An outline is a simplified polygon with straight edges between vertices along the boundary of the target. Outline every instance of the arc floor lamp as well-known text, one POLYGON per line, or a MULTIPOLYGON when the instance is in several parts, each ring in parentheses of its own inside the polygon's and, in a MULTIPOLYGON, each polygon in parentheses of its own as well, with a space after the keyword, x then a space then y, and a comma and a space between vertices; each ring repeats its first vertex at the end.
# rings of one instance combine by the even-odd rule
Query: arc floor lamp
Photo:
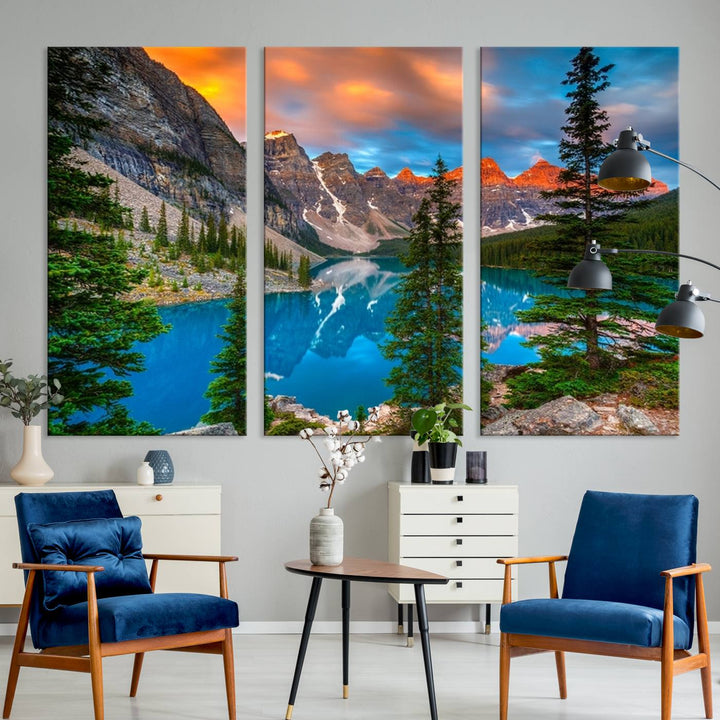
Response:
MULTIPOLYGON (((609 190, 619 192, 634 192, 642 190, 649 186, 652 180, 650 164, 642 153, 649 152, 671 161, 694 172, 720 191, 720 186, 695 168, 679 160, 651 148, 651 144, 631 128, 622 131, 615 143, 616 148, 601 165, 598 176, 598 185, 609 190)), ((660 333, 681 338, 698 338, 704 336, 705 318, 695 302, 702 301, 720 302, 701 292, 690 282, 682 283, 676 295, 676 300, 662 310, 656 321, 656 330, 660 333)), ((691 255, 657 250, 603 248, 595 240, 586 246, 583 260, 574 267, 568 279, 568 287, 587 290, 612 290, 612 274, 600 256, 623 253, 658 254, 690 259, 720 270, 720 266, 706 260, 691 255)))

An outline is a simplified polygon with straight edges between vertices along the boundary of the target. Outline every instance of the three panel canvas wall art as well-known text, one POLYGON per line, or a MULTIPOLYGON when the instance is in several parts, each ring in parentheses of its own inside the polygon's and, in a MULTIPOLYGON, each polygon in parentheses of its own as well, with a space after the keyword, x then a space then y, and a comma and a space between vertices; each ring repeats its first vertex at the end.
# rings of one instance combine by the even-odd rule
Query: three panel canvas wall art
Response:
MULTIPOLYGON (((48 374, 61 380, 66 401, 50 411, 49 432, 58 435, 245 434, 246 425, 246 237, 245 52, 243 48, 83 48, 48 50, 48 374)), ((462 398, 462 52, 460 48, 276 48, 265 51, 264 232, 264 414, 266 435, 292 435, 302 427, 327 425, 346 409, 372 434, 407 434, 412 408, 462 398), (369 408, 378 408, 378 420, 368 421, 369 408)), ((612 258, 613 293, 568 291, 565 281, 589 237, 607 246, 678 250, 677 173, 673 163, 653 162, 654 184, 641 196, 610 196, 594 183, 599 164, 619 131, 632 124, 667 154, 678 156, 677 48, 548 48, 483 48, 481 124, 481 398, 464 400, 480 411, 484 435, 678 433, 678 343, 653 333, 653 318, 675 292, 678 264, 633 254, 612 258)))

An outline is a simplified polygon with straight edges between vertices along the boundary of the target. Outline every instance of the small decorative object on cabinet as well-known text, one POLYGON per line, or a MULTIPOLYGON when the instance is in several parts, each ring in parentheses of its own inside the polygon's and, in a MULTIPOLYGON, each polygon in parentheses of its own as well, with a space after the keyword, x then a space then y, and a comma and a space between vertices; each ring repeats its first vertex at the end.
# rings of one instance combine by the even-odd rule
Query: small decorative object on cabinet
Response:
POLYGON ((26 378, 16 378, 11 374, 12 360, 0 361, 0 407, 8 408, 11 414, 22 421, 24 425, 23 442, 23 452, 20 460, 10 471, 11 477, 20 485, 33 486, 44 485, 55 475, 41 454, 41 427, 30 422, 51 403, 56 405, 62 402, 63 398, 59 392, 60 384, 56 378, 50 387, 45 376, 30 375, 26 378))
MULTIPOLYGON (((490 632, 490 605, 502 603, 503 573, 496 559, 518 556, 518 486, 456 484, 452 487, 445 486, 390 482, 388 488, 389 561, 444 575, 451 579, 448 585, 427 588, 427 603, 485 604, 485 633, 490 632)), ((408 646, 413 644, 412 619, 414 598, 411 590, 404 586, 390 584, 387 589, 398 605, 398 632, 403 633, 403 605, 408 603, 408 646)))
POLYGON ((137 470, 136 479, 138 485, 154 485, 154 472, 148 461, 143 461, 137 470))
POLYGON ((483 484, 487 483, 487 451, 466 451, 466 483, 475 484, 483 484))
POLYGON ((174 476, 174 467, 170 456, 168 452, 164 450, 149 450, 145 457, 145 461, 148 462, 154 473, 154 484, 169 484, 173 482, 174 476))
POLYGON ((413 443, 413 448, 411 466, 411 483, 430 483, 429 455, 427 443, 419 445, 416 438, 418 434, 416 430, 412 430, 411 435, 413 443))
MULTIPOLYGON (((23 488, 21 492, 71 492, 113 489, 124 516, 137 515, 142 520, 143 551, 150 553, 173 553, 219 555, 221 551, 221 485, 185 485, 178 483, 164 487, 160 493, 157 486, 142 486, 132 483, 111 486, 88 484, 34 487, 23 488)), ((16 484, 0 484, 0 605, 21 605, 24 590, 22 574, 12 568, 12 563, 21 560, 14 499, 20 490, 16 484)), ((206 562, 185 562, 181 563, 166 563, 157 574, 157 592, 190 592, 213 593, 217 591, 218 577, 217 568, 206 562)))

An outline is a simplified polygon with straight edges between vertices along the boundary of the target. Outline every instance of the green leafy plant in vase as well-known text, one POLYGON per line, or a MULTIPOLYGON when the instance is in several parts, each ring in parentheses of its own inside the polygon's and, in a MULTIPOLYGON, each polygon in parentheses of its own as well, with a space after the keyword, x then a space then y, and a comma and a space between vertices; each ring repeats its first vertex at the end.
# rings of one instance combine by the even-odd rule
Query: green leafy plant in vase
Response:
POLYGON ((452 484, 454 480, 455 466, 457 454, 457 447, 463 445, 460 438, 454 431, 459 428, 459 423, 455 416, 457 411, 472 410, 469 406, 461 403, 448 403, 442 402, 430 408, 422 408, 415 411, 411 420, 412 429, 416 432, 416 442, 420 445, 427 443, 429 454, 431 483, 440 484, 452 484))
POLYGON ((51 480, 54 474, 42 456, 41 449, 41 426, 31 424, 34 418, 51 404, 57 405, 64 399, 60 392, 60 383, 56 378, 50 385, 46 376, 32 375, 22 379, 11 374, 12 360, 0 361, 0 406, 8 409, 13 416, 21 420, 24 426, 23 443, 23 453, 19 462, 10 472, 11 477, 21 485, 42 485, 51 480))

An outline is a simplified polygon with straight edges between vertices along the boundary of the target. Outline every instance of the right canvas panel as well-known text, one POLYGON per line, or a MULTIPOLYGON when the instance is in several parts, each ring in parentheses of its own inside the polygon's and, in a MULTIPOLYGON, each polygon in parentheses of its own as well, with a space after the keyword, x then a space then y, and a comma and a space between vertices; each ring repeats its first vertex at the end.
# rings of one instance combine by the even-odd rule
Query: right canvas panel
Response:
POLYGON ((481 213, 481 351, 482 435, 678 435, 678 340, 654 333, 656 314, 674 298, 678 278, 676 257, 625 253, 604 258, 613 275, 613 291, 567 290, 568 272, 582 259, 586 243, 595 242, 606 248, 678 251, 678 172, 675 163, 650 155, 653 183, 641 194, 622 195, 604 190, 596 184, 597 170, 620 132, 631 126, 663 153, 678 158, 678 49, 673 47, 611 48, 483 48, 482 52, 481 213))

